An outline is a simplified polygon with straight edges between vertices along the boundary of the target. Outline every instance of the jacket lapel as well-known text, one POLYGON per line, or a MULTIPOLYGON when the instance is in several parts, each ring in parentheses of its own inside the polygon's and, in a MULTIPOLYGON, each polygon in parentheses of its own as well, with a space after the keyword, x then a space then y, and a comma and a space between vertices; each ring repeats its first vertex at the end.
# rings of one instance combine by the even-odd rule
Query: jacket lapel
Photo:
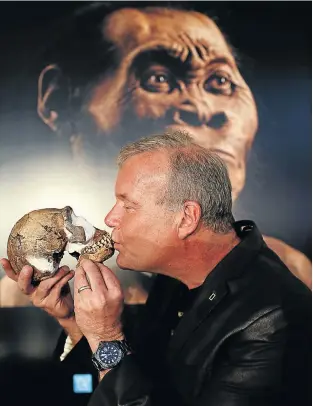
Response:
POLYGON ((219 285, 211 286, 211 289, 201 289, 192 308, 186 313, 185 313, 177 327, 169 343, 168 350, 171 357, 181 350, 186 341, 191 337, 193 331, 195 331, 200 324, 208 317, 213 310, 223 299, 228 293, 228 289, 226 284, 221 284, 219 285))

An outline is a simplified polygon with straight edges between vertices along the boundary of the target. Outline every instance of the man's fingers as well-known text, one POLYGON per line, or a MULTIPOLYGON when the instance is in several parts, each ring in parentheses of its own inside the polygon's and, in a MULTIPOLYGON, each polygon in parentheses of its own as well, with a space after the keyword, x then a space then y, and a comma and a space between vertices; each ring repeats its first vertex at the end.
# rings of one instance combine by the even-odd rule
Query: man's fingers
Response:
POLYGON ((99 265, 99 269, 101 273, 103 279, 109 291, 117 288, 121 290, 122 291, 120 283, 118 279, 112 270, 102 264, 97 264, 99 265))
POLYGON ((62 266, 53 277, 44 280, 40 282, 37 289, 38 293, 42 295, 42 296, 46 296, 51 290, 54 286, 57 283, 66 275, 68 274, 70 270, 68 266, 62 266))
POLYGON ((33 269, 31 266, 25 265, 22 269, 18 277, 17 283, 21 291, 27 295, 31 295, 36 288, 31 284, 32 281, 33 269))
POLYGON ((0 261, 1 264, 5 272, 8 277, 16 282, 17 282, 18 278, 18 277, 17 273, 16 275, 12 268, 9 261, 5 258, 2 258, 0 261))
POLYGON ((74 271, 70 271, 64 276, 56 283, 55 284, 51 290, 51 294, 55 299, 59 298, 62 294, 61 292, 65 291, 64 292, 64 296, 65 295, 71 292, 70 291, 68 286, 67 284, 74 276, 74 271), (68 287, 68 289, 65 290, 65 287, 68 287))
POLYGON ((88 291, 83 291, 80 293, 78 293, 78 289, 84 286, 90 286, 90 284, 89 280, 87 280, 86 274, 84 269, 81 265, 77 267, 75 271, 74 286, 74 301, 80 297, 78 296, 82 293, 86 293, 88 291))
POLYGON ((78 285, 77 284, 77 288, 82 287, 80 286, 90 285, 93 291, 97 291, 98 289, 102 287, 106 288, 101 272, 99 268, 99 264, 87 259, 86 259, 81 262, 79 269, 80 268, 81 268, 85 274, 85 276, 83 276, 81 271, 79 274, 79 278, 85 278, 87 282, 86 284, 84 280, 80 281, 78 285))

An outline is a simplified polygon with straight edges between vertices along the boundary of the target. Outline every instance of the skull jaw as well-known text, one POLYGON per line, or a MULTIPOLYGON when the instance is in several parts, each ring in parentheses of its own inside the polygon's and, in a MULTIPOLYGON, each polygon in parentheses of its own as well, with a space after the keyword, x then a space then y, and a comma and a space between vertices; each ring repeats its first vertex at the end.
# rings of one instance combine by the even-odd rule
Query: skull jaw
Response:
POLYGON ((42 281, 53 277, 58 271, 64 252, 68 252, 72 256, 78 260, 78 267, 83 259, 89 259, 95 262, 101 263, 112 257, 115 251, 111 239, 106 231, 103 231, 96 229, 95 236, 88 244, 67 244, 66 249, 60 252, 57 259, 53 258, 53 262, 47 258, 33 258, 35 257, 26 258, 28 264, 34 268, 33 283, 35 285, 42 281), (94 252, 86 252, 86 249, 95 246, 101 241, 101 237, 106 236, 107 246, 104 245, 99 248, 94 250, 94 252))
POLYGON ((88 259, 95 262, 101 263, 112 257, 114 253, 114 249, 110 248, 108 249, 107 249, 103 252, 93 253, 95 254, 89 254, 85 253, 80 255, 78 259, 78 265, 80 265, 81 261, 85 259, 88 259))
POLYGON ((93 236, 86 245, 69 243, 66 248, 70 255, 77 259, 79 264, 84 259, 89 259, 95 262, 101 263, 113 256, 114 250, 113 243, 110 236, 108 232, 100 230, 96 228, 93 236))

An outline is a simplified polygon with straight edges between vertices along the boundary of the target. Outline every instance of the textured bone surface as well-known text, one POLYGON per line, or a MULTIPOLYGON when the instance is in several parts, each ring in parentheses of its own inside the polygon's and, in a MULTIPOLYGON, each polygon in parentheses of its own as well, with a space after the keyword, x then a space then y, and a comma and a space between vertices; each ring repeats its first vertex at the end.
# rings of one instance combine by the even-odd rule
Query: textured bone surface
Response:
POLYGON ((84 258, 92 260, 96 262, 103 262, 112 256, 114 252, 113 244, 110 236, 108 232, 95 228, 82 217, 76 216, 71 207, 67 206, 62 209, 54 209, 56 208, 35 210, 25 215, 16 223, 12 229, 8 239, 7 250, 9 260, 15 273, 18 275, 24 265, 31 265, 34 269, 33 281, 38 282, 54 275, 59 268, 65 250, 77 258, 79 262, 84 258))

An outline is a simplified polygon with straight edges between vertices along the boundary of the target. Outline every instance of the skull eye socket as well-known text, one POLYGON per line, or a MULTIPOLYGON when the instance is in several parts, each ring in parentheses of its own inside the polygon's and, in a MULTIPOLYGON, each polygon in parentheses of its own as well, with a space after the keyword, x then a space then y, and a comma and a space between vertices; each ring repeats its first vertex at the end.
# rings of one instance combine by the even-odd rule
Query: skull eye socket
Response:
POLYGON ((171 72, 164 68, 160 68, 156 69, 150 68, 141 75, 140 84, 143 89, 149 92, 160 93, 169 93, 173 91, 176 86, 176 82, 174 76, 171 72))
POLYGON ((56 263, 60 263, 63 257, 64 253, 65 252, 54 252, 52 255, 53 259, 56 263))

